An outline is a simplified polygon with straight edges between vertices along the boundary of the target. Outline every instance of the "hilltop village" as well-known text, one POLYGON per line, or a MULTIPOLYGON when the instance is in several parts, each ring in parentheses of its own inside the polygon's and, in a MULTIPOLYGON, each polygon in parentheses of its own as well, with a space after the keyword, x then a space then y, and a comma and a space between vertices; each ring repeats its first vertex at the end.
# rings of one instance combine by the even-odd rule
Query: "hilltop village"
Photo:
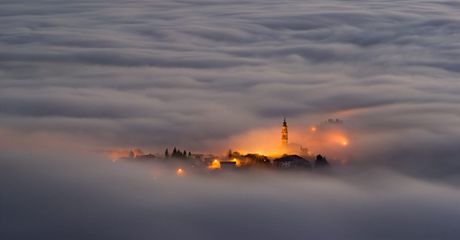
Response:
MULTIPOLYGON (((138 162, 150 162, 152 161, 164 163, 176 167, 178 175, 182 174, 186 171, 204 171, 213 172, 225 170, 262 169, 275 169, 286 170, 290 169, 303 170, 326 169, 331 166, 327 159, 320 154, 316 155, 312 155, 306 148, 297 149, 297 154, 287 154, 293 152, 289 144, 288 131, 288 125, 285 118, 281 124, 280 150, 287 153, 276 156, 266 156, 261 154, 253 153, 242 154, 236 151, 228 150, 226 156, 217 156, 210 154, 201 154, 175 148, 165 150, 163 155, 145 154, 139 149, 129 150, 127 156, 121 157, 120 159, 138 162)), ((328 122, 341 123, 341 120, 333 120, 329 119, 328 122)))

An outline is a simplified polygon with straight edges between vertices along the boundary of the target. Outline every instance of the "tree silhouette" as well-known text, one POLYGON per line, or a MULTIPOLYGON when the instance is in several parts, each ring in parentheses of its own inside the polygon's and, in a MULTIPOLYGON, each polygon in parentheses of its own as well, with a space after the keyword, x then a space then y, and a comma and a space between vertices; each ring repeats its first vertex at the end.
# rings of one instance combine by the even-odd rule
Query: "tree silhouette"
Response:
POLYGON ((168 148, 166 148, 165 152, 164 155, 165 153, 165 158, 169 158, 169 153, 168 148))
POLYGON ((330 166, 326 158, 319 154, 319 155, 316 156, 315 164, 315 168, 323 168, 328 167, 330 166))

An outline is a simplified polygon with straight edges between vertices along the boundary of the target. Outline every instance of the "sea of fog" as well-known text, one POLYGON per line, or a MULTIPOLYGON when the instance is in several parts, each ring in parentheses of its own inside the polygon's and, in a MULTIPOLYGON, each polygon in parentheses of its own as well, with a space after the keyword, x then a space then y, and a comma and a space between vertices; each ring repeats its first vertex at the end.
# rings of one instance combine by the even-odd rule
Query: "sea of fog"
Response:
POLYGON ((107 239, 140 240, 197 239, 201 240, 288 239, 365 240, 460 239, 460 110, 460 1, 390 0, 106 0, 0 0, 0 239, 68 240, 107 239), (347 160, 347 166, 334 165, 328 173, 289 173, 253 171, 213 175, 185 173, 182 177, 163 165, 114 162, 91 152, 138 147, 148 152, 158 153, 174 147, 193 152, 220 153, 244 147, 260 148, 278 144, 282 117, 289 122, 289 143, 296 143, 330 159, 347 160), (330 118, 343 120, 347 135, 347 147, 334 143, 338 136, 320 137, 321 129, 313 135, 307 129, 330 118))
POLYGON ((62 154, 23 154, 3 152, 0 156, 0 168, 2 172, 0 184, 0 239, 210 239, 414 239, 458 239, 460 232, 458 225, 460 218, 460 190, 455 184, 410 177, 383 169, 337 167, 326 173, 298 172, 294 173, 254 171, 213 175, 186 173, 182 176, 175 175, 175 170, 160 164, 142 164, 119 161, 115 162, 95 156, 70 156, 62 154))

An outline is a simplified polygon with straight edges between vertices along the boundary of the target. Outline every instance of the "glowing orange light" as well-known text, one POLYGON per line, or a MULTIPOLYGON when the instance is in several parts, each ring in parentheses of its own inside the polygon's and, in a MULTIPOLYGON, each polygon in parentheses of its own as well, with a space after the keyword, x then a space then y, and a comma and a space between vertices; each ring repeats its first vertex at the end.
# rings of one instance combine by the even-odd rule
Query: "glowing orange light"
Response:
POLYGON ((220 161, 218 159, 214 159, 208 167, 210 169, 219 169, 221 168, 220 161))
POLYGON ((330 142, 334 144, 335 145, 339 145, 343 147, 345 147, 349 145, 350 144, 349 140, 345 135, 339 134, 332 134, 330 135, 331 139, 330 142))
POLYGON ((315 127, 311 127, 310 130, 312 132, 316 132, 317 130, 317 128, 315 127))
POLYGON ((241 166, 241 161, 239 159, 235 158, 234 157, 231 161, 236 163, 236 166, 239 167, 241 166))
POLYGON ((181 176, 185 174, 185 172, 182 168, 178 168, 176 171, 176 174, 180 176, 181 176))

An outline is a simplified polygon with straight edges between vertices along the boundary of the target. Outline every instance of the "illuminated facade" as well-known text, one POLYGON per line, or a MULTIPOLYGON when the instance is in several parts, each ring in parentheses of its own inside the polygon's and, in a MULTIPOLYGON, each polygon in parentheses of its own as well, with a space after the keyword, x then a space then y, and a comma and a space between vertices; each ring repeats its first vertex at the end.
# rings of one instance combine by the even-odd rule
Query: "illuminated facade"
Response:
POLYGON ((285 117, 282 125, 281 136, 281 142, 282 146, 287 146, 288 144, 288 127, 286 121, 285 117))

